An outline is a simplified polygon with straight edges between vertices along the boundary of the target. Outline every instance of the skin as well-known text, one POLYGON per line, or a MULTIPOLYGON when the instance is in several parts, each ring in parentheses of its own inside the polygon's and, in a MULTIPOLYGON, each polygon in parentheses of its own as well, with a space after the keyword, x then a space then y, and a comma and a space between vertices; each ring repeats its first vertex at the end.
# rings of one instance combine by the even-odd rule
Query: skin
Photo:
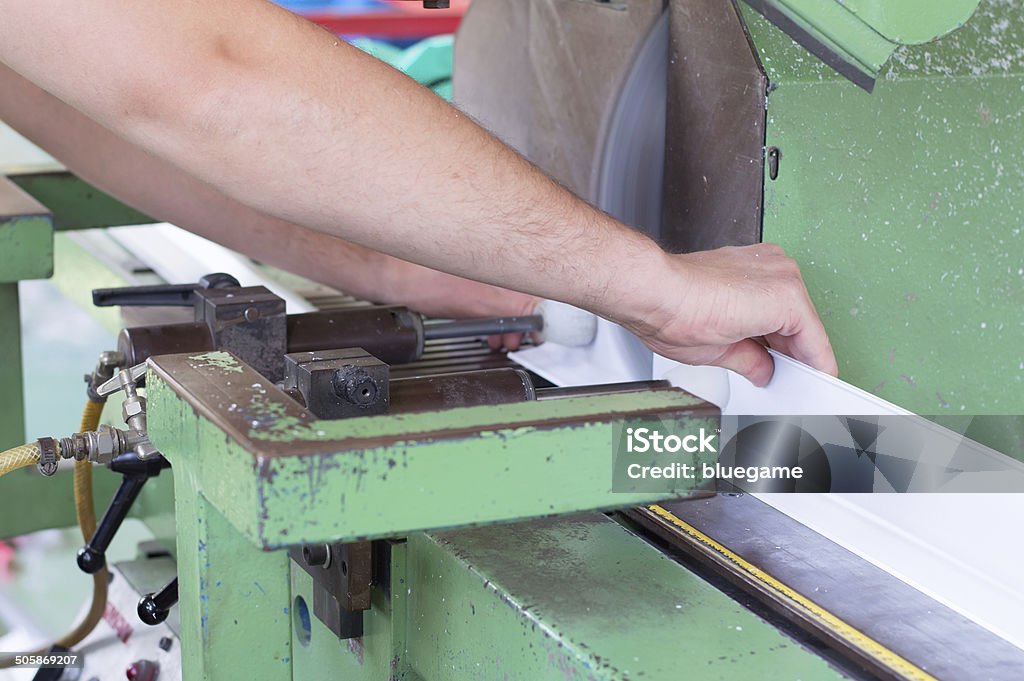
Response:
MULTIPOLYGON (((455 318, 523 315, 532 313, 539 298, 432 270, 257 211, 230 198, 209 185, 118 136, 4 66, 0 64, 0 119, 48 152, 83 179, 157 219, 177 225, 261 261, 305 276, 366 300, 387 304, 402 304, 431 316, 455 318)), ((519 348, 522 333, 491 338, 492 347, 519 348)))
MULTIPOLYGON (((772 374, 771 358, 756 338, 827 373, 836 374, 834 355, 795 264, 779 247, 767 244, 684 255, 666 255, 654 243, 573 196, 452 107, 396 71, 290 13, 262 0, 180 0, 174 3, 139 0, 51 0, 47 2, 0 1, 0 62, 52 97, 113 134, 161 169, 157 177, 173 177, 174 197, 201 196, 192 221, 175 219, 192 229, 218 211, 242 211, 252 220, 217 223, 247 226, 241 235, 207 227, 206 234, 256 256, 281 248, 283 233, 304 258, 328 236, 455 276, 522 292, 509 308, 538 297, 565 301, 624 325, 657 352, 685 363, 725 365, 763 386, 772 374)), ((157 202, 167 186, 111 177, 105 188, 131 187, 157 202)), ((435 275, 435 287, 470 286, 435 275)), ((350 261, 372 255, 351 246, 350 261)), ((323 269, 340 268, 332 257, 324 256, 323 269)), ((117 173, 110 158, 103 172, 117 173)))

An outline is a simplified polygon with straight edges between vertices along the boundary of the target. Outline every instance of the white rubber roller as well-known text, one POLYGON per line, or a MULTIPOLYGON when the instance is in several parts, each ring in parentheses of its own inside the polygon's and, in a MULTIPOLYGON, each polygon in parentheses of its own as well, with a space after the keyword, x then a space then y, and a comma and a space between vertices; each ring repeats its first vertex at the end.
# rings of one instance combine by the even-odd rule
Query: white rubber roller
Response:
POLYGON ((555 301, 548 300, 540 303, 534 310, 534 315, 540 315, 543 319, 543 325, 540 336, 543 341, 571 347, 580 347, 590 345, 595 340, 598 324, 598 319, 594 314, 573 306, 555 301))

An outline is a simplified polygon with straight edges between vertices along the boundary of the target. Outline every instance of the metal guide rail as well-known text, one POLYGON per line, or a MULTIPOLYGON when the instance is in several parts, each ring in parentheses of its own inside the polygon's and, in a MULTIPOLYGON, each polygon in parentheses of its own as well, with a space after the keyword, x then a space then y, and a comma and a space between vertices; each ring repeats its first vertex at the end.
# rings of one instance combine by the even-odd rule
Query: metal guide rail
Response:
POLYGON ((656 544, 731 585, 773 614, 808 634, 874 678, 926 681, 937 679, 1017 679, 1024 663, 1022 650, 918 590, 748 494, 730 493, 699 500, 671 502, 628 510, 624 516, 654 535, 656 544))

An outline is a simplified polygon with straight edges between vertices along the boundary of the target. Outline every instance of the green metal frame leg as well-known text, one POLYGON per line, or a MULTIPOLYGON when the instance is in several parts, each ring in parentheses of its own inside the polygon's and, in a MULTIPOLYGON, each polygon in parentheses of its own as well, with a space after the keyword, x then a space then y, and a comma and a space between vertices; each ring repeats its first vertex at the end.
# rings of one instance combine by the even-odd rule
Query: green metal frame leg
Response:
POLYGON ((291 681, 291 627, 287 552, 263 552, 248 541, 179 473, 176 477, 176 510, 178 533, 178 568, 183 678, 189 681, 233 681, 246 678, 257 678, 263 681, 291 681))
POLYGON ((0 449, 7 449, 24 443, 24 400, 22 388, 22 365, 18 287, 17 283, 2 283, 0 287, 0 356, 4 357, 0 365, 0 384, 3 388, 5 397, 3 406, 0 410, 0 449))

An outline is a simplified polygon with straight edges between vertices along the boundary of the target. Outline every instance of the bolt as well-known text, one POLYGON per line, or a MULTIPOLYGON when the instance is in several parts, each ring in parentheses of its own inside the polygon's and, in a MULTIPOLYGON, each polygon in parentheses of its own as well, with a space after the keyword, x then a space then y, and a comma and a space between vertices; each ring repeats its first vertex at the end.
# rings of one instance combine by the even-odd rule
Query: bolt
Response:
POLYGON ((248 307, 244 312, 244 317, 247 321, 252 322, 257 321, 260 317, 260 312, 258 308, 254 307, 248 307))
POLYGON ((377 402, 380 391, 375 380, 362 368, 349 365, 341 368, 336 371, 332 379, 332 385, 337 395, 360 407, 367 407, 377 402))
POLYGON ((303 558, 308 567, 317 567, 328 568, 331 562, 331 554, 330 547, 324 544, 305 545, 302 550, 303 558))

